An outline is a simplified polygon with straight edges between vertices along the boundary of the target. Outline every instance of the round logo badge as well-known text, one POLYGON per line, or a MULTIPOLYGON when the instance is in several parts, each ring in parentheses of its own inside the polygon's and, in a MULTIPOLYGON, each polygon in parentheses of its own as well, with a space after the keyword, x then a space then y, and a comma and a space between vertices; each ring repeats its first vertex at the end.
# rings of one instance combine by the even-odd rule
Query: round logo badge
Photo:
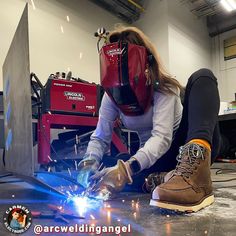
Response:
POLYGON ((19 234, 23 233, 28 230, 32 223, 32 217, 31 213, 25 206, 19 205, 13 205, 6 210, 4 214, 4 219, 3 217, 5 227, 12 233, 19 234))

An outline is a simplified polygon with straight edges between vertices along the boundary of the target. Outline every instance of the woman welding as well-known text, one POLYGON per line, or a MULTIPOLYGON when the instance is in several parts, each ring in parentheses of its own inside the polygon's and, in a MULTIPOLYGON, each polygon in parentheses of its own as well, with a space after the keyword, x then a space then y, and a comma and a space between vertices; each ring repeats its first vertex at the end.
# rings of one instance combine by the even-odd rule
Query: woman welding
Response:
POLYGON ((209 69, 201 69, 191 75, 185 89, 183 106, 181 102, 180 93, 183 89, 179 82, 164 71, 158 55, 154 46, 143 32, 134 27, 119 27, 109 34, 108 41, 100 50, 101 84, 105 91, 99 113, 99 119, 96 129, 92 135, 84 158, 79 164, 78 182, 87 188, 90 180, 98 180, 99 190, 107 189, 112 193, 116 193, 122 190, 126 184, 131 184, 138 174, 160 171, 171 171, 165 181, 153 190, 150 205, 183 212, 195 212, 213 203, 214 199, 210 170, 210 166, 219 151, 220 143, 220 138, 217 120, 219 105, 219 96, 216 78, 209 69), (117 118, 121 119, 125 127, 138 133, 140 140, 140 149, 127 161, 119 160, 114 167, 106 168, 101 171, 98 170, 103 156, 109 148, 112 136, 114 122, 117 118))

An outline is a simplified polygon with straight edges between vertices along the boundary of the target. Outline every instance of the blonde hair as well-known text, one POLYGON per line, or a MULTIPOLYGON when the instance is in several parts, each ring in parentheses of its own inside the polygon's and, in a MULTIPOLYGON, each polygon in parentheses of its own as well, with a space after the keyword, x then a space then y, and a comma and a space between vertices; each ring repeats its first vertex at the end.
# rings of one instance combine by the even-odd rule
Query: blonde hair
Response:
POLYGON ((118 24, 120 25, 116 25, 114 30, 110 32, 108 40, 109 42, 121 40, 125 42, 126 42, 143 46, 147 49, 148 53, 150 53, 154 58, 154 62, 149 66, 150 76, 154 85, 155 90, 165 93, 171 94, 175 94, 174 90, 178 89, 183 92, 183 88, 179 82, 175 79, 168 73, 166 72, 162 64, 159 56, 154 45, 146 35, 139 29, 135 27, 126 27, 122 25, 118 24))

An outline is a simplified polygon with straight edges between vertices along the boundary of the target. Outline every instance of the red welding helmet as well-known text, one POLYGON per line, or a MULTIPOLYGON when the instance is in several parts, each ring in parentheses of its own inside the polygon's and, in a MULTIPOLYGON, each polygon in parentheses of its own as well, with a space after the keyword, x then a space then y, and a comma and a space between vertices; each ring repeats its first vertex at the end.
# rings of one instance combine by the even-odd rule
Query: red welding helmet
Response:
POLYGON ((145 75, 145 71, 149 63, 148 60, 148 53, 145 47, 134 44, 127 43, 122 41, 104 45, 100 51, 100 62, 101 84, 109 96, 115 103, 118 106, 122 113, 126 115, 132 116, 144 114, 150 107, 153 99, 153 83, 147 80, 147 76, 145 75))

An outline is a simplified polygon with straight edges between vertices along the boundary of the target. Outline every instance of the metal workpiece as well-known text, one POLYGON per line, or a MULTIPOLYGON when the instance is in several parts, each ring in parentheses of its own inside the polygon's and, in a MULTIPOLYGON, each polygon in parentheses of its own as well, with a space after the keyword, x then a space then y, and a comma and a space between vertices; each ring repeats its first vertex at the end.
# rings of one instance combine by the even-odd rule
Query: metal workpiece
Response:
POLYGON ((29 43, 28 20, 28 5, 26 5, 20 21, 17 28, 9 50, 8 52, 2 69, 3 73, 4 102, 5 144, 5 170, 29 176, 33 176, 34 166, 33 149, 32 126, 31 91, 29 79, 30 78, 29 59, 29 43))

